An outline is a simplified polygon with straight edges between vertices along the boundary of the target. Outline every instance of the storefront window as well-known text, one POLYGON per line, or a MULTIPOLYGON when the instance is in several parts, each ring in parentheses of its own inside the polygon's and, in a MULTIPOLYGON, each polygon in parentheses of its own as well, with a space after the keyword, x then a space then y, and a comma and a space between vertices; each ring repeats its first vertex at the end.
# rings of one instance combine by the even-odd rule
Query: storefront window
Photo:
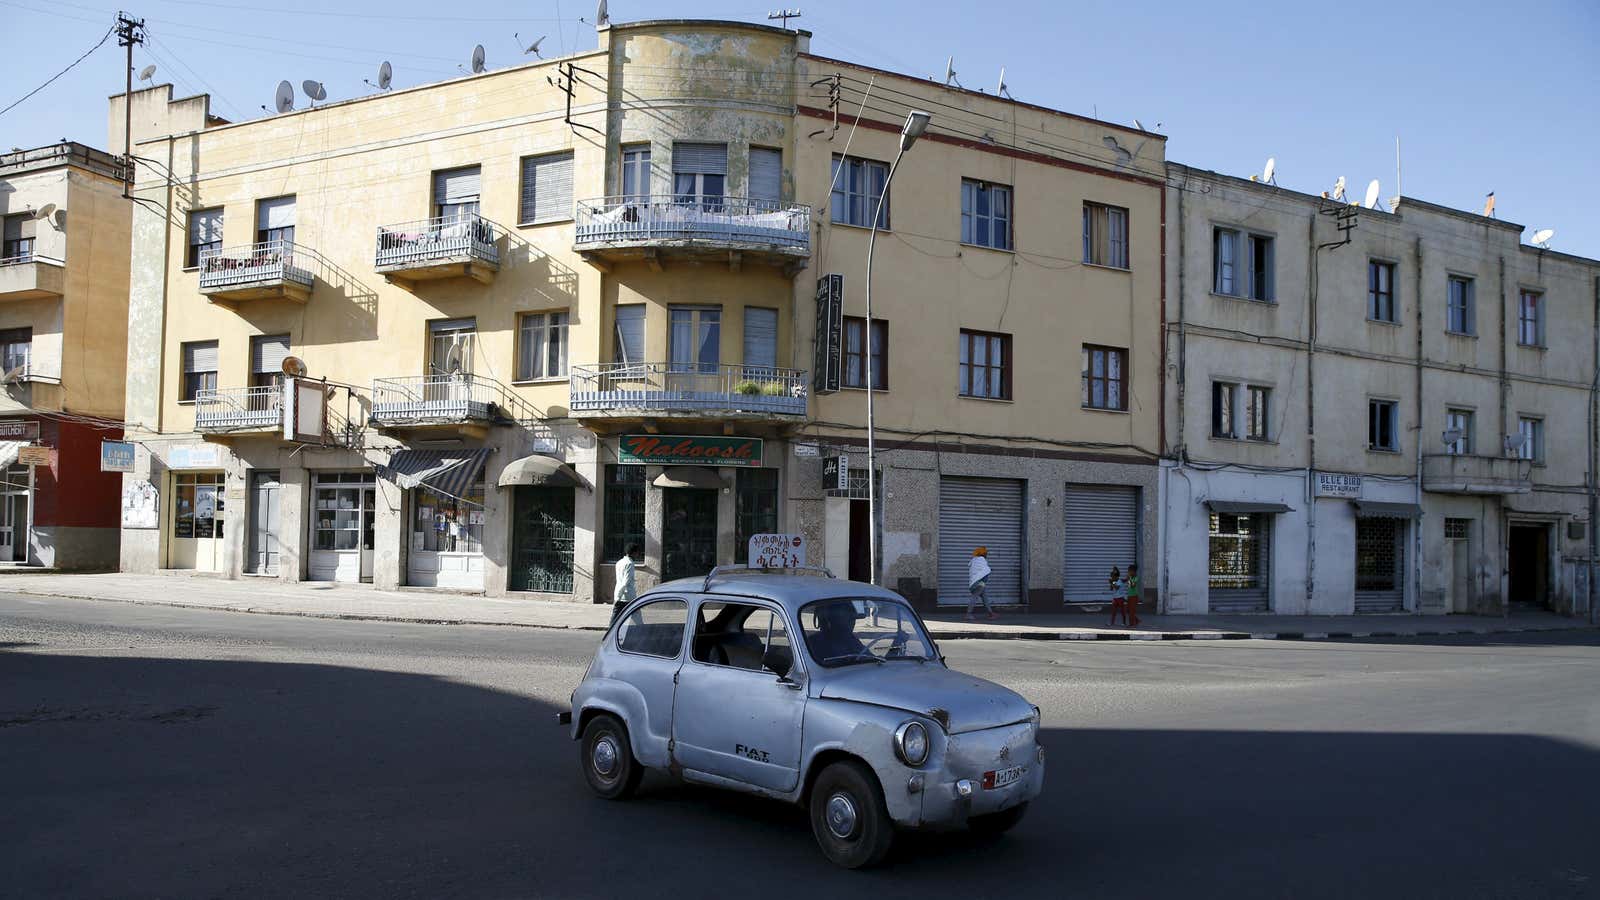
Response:
POLYGON ((1230 514, 1211 514, 1210 519, 1210 536, 1209 587, 1215 590, 1262 588, 1263 560, 1264 517, 1259 514, 1238 515, 1230 514))
POLYGON ((615 561, 621 558, 626 548, 631 545, 636 548, 635 561, 642 561, 645 536, 645 467, 634 465, 614 465, 606 465, 605 475, 603 555, 605 561, 615 561))
POLYGON ((758 469, 741 469, 736 472, 736 522, 735 563, 747 563, 749 537, 756 534, 775 533, 778 529, 777 497, 778 493, 778 473, 776 469, 762 468, 758 469))
POLYGON ((220 473, 178 473, 175 478, 173 538, 202 539, 223 538, 223 491, 224 475, 220 473))
POLYGON ((485 485, 481 474, 464 497, 450 497, 424 487, 414 490, 414 517, 412 533, 412 551, 463 553, 481 553, 484 521, 485 485))
POLYGON ((314 498, 314 549, 323 551, 369 549, 373 547, 373 513, 374 475, 367 473, 318 474, 314 498))

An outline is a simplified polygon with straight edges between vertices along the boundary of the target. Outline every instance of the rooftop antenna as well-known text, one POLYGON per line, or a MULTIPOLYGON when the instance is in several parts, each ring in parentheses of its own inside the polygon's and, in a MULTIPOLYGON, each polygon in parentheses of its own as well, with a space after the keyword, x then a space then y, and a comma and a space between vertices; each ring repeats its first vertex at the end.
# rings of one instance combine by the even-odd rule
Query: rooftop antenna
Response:
POLYGON ((957 73, 953 66, 953 56, 947 57, 947 68, 945 78, 945 85, 949 87, 952 83, 959 88, 964 89, 957 78, 957 73))
POLYGON ((302 82, 302 88, 304 92, 312 102, 312 107, 318 101, 326 99, 326 91, 323 84, 314 80, 306 80, 302 82))
POLYGON ((275 106, 278 113, 285 113, 294 109, 294 94, 292 86, 289 81, 284 80, 278 85, 275 96, 275 106))
POLYGON ((1001 67, 1000 73, 996 91, 996 96, 1011 97, 1010 93, 1006 84, 1005 77, 1005 67, 1001 67))
POLYGON ((1381 189, 1380 181, 1374 178, 1369 184, 1366 191, 1363 206, 1368 209, 1376 209, 1381 189))
POLYGON ((480 43, 474 47, 471 57, 471 70, 473 74, 478 74, 485 71, 486 58, 484 48, 480 43))
POLYGON ((156 65, 152 64, 143 68, 138 75, 139 80, 146 83, 150 82, 157 69, 156 65))
POLYGON ((799 8, 791 9, 787 8, 767 14, 768 20, 781 19, 783 28, 788 30, 788 20, 791 18, 798 18, 802 16, 802 12, 799 8))
POLYGON ((1491 218, 1495 216, 1495 192, 1492 191, 1487 194, 1481 215, 1491 218))
POLYGON ((541 36, 530 44, 524 48, 518 32, 514 32, 514 37, 517 41, 519 47, 524 54, 532 54, 541 59, 540 46, 547 36, 541 36))
POLYGON ((378 79, 376 83, 369 80, 363 79, 364 83, 376 87, 382 91, 386 91, 390 89, 392 82, 392 66, 388 61, 384 61, 379 68, 378 75, 378 79))
POLYGON ((1263 171, 1260 175, 1252 175, 1251 180, 1256 182, 1276 185, 1275 177, 1276 165, 1275 157, 1269 157, 1265 164, 1263 171))
POLYGON ((1555 234, 1555 230, 1551 228, 1545 228, 1537 231, 1532 235, 1531 240, 1532 244, 1542 249, 1549 249, 1549 243, 1555 234))
POLYGON ((1403 192, 1402 168, 1401 163, 1401 143, 1400 138, 1397 134, 1395 141, 1396 163, 1396 194, 1390 201, 1390 211, 1398 210, 1403 192))

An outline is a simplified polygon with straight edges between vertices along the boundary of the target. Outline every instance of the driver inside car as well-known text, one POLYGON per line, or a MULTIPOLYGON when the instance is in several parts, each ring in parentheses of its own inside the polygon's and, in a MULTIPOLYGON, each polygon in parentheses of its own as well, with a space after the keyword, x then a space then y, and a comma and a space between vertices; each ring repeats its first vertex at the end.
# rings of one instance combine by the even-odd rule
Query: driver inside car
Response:
POLYGON ((837 657, 855 657, 865 653, 865 646, 854 634, 857 618, 855 604, 849 600, 836 600, 819 605, 815 613, 818 630, 810 642, 813 653, 821 663, 837 657))

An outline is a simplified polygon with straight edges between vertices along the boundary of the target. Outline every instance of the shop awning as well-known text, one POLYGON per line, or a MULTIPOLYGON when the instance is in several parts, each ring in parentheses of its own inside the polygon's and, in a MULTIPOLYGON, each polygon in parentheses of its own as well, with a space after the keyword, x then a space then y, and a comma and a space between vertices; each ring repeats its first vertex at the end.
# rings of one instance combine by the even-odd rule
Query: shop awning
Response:
POLYGON ((1282 503, 1270 502, 1207 500, 1206 505, 1212 512, 1224 514, 1241 515, 1262 513, 1273 514, 1292 512, 1292 508, 1282 503))
POLYGON ((722 476, 713 468, 701 466, 674 466, 666 468, 652 483, 658 488, 689 488, 720 489, 723 485, 722 476))
POLYGON ((15 441, 0 441, 0 468, 8 467, 16 462, 21 447, 27 446, 27 442, 15 441))
POLYGON ((377 464, 376 468, 379 475, 405 489, 426 486, 450 497, 464 497, 477 478, 491 449, 486 448, 447 450, 425 450, 413 449, 394 451, 387 463, 377 464))
POLYGON ((1367 501, 1353 501, 1356 517, 1393 518, 1419 518, 1422 514, 1421 507, 1415 504, 1405 503, 1367 501))
POLYGON ((570 465, 549 456, 535 454, 512 461, 504 467, 497 480, 497 486, 501 488, 519 486, 580 487, 593 490, 570 465))

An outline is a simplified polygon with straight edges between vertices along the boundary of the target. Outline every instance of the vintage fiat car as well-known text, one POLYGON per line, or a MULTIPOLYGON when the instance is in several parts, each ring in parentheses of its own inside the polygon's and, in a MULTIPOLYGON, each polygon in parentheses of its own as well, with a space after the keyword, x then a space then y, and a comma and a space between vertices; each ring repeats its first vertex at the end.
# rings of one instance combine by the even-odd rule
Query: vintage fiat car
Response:
POLYGON ((686 781, 758 794, 807 806, 816 842, 830 860, 849 869, 872 865, 885 857, 898 829, 969 829, 998 833, 1015 826, 1043 787, 1044 751, 1038 743, 1039 710, 1015 692, 983 679, 949 670, 914 610, 897 594, 863 583, 839 580, 824 572, 801 574, 720 567, 703 579, 673 581, 642 594, 617 615, 561 719, 580 743, 583 776, 599 797, 619 800, 635 792, 645 768, 671 773, 686 781))

